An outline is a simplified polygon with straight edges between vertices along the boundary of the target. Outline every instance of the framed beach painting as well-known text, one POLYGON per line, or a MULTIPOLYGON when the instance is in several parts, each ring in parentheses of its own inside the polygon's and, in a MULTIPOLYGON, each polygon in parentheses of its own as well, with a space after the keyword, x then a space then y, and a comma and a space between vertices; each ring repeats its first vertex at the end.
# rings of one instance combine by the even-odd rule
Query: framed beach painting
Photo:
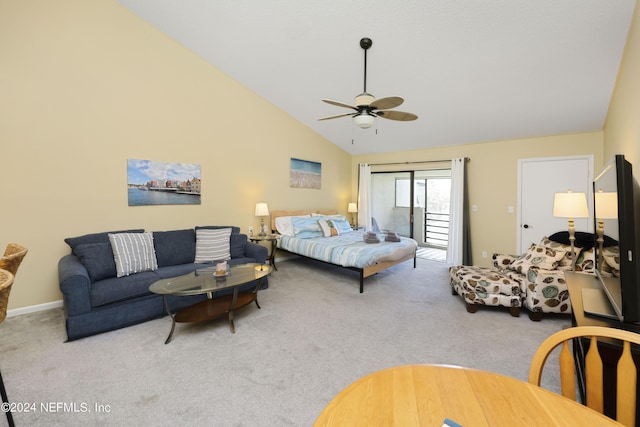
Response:
POLYGON ((134 159, 127 159, 128 206, 159 205, 172 205, 201 204, 201 176, 199 164, 193 164, 134 159))
POLYGON ((296 158, 291 158, 290 167, 290 187, 294 188, 298 188, 321 189, 321 163, 298 159, 296 158))

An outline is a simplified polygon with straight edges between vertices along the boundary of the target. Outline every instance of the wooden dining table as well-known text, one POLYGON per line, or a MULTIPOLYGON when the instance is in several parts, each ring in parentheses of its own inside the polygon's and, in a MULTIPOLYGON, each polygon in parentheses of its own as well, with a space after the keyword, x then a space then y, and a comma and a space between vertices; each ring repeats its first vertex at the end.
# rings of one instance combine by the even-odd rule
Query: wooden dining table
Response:
POLYGON ((419 426, 442 427, 446 418, 464 427, 489 426, 609 426, 622 425, 615 421, 581 404, 533 384, 495 373, 447 365, 405 365, 386 369, 364 376, 348 386, 332 399, 316 420, 313 427, 336 426, 400 426, 404 427, 419 426))

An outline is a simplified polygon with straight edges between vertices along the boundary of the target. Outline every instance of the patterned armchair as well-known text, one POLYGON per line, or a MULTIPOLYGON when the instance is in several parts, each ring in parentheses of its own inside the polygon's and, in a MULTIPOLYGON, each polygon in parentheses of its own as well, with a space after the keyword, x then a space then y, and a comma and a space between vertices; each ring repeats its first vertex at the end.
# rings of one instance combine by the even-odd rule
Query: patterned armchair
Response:
POLYGON ((586 249, 575 247, 573 257, 569 245, 563 242, 563 233, 556 233, 550 238, 544 237, 539 244, 532 244, 525 254, 518 256, 499 254, 492 254, 492 268, 460 266, 450 267, 449 274, 453 293, 462 296, 467 304, 467 311, 475 313, 478 305, 488 305, 509 307, 512 315, 516 316, 520 306, 528 308, 530 320, 540 321, 544 313, 571 313, 571 305, 564 276, 564 271, 572 269, 573 259, 576 259, 575 270, 580 272, 593 274, 594 262, 594 252, 592 248, 586 249))

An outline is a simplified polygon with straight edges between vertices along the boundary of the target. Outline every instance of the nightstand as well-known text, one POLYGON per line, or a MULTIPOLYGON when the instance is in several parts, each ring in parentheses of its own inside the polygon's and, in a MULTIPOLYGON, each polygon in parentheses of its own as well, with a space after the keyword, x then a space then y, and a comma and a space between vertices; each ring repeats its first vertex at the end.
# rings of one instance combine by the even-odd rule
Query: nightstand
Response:
POLYGON ((275 264, 275 257, 277 244, 277 240, 281 237, 277 235, 271 235, 269 234, 265 236, 248 236, 248 239, 252 242, 256 243, 261 242, 271 242, 271 247, 267 259, 270 265, 277 271, 277 268, 275 264))

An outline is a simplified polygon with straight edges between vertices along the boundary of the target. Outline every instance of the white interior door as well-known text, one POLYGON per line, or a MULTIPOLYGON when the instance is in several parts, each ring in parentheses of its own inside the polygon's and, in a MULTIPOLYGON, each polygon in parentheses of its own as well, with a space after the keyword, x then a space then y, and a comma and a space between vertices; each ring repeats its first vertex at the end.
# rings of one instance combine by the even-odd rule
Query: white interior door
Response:
MULTIPOLYGON (((568 230, 568 218, 557 218, 553 216, 553 208, 554 192, 585 192, 590 212, 592 211, 593 156, 573 156, 569 157, 522 159, 518 161, 518 214, 517 247, 520 253, 525 253, 531 243, 537 243, 545 236, 549 236, 555 232, 568 230)), ((589 218, 575 218, 575 231, 593 231, 593 221, 589 218)))

